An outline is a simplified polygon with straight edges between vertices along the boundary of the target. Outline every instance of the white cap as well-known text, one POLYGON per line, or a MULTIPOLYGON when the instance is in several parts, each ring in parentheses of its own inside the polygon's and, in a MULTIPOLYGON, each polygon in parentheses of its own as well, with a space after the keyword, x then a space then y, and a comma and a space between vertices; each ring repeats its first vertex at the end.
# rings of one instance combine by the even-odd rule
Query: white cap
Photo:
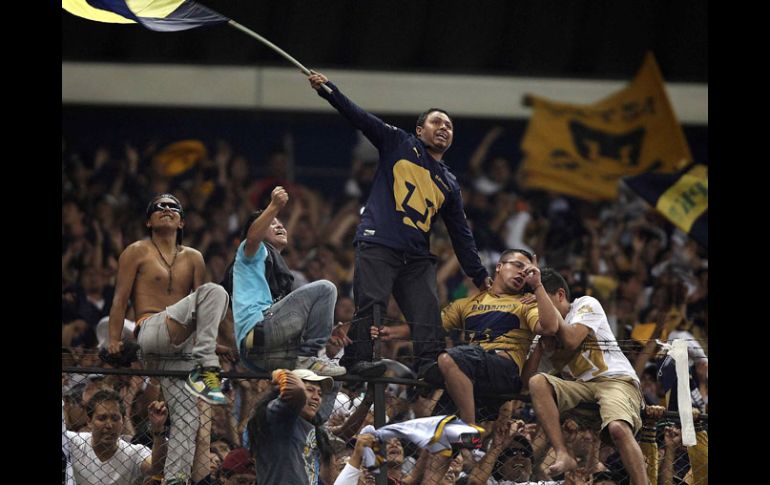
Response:
POLYGON ((290 371, 302 380, 317 383, 321 386, 323 392, 326 393, 330 391, 333 385, 333 379, 328 376, 320 376, 310 370, 306 369, 297 369, 290 371))

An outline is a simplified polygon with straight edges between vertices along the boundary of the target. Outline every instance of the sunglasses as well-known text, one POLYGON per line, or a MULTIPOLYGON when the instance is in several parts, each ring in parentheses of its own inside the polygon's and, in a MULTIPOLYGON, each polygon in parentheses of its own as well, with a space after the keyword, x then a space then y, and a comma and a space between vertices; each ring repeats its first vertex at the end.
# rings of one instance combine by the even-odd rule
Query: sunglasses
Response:
POLYGON ((512 457, 520 455, 525 458, 531 459, 533 455, 529 451, 523 448, 508 448, 504 453, 504 457, 512 457))
POLYGON ((179 204, 172 202, 167 202, 159 202, 154 205, 151 211, 151 213, 160 211, 169 210, 176 213, 182 213, 181 207, 179 204))

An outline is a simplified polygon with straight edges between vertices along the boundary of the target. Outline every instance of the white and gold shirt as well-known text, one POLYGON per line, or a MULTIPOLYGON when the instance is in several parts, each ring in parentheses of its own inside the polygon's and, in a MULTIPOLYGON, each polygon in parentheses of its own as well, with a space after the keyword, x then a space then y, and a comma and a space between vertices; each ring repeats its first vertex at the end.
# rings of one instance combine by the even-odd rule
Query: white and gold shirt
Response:
POLYGON ((583 325, 591 329, 579 348, 571 351, 563 350, 557 350, 551 357, 555 369, 566 370, 578 381, 590 381, 598 377, 604 377, 626 375, 631 377, 640 382, 633 368, 618 344, 608 322, 606 314, 598 300, 590 296, 583 296, 572 302, 570 310, 564 320, 567 325, 583 325))

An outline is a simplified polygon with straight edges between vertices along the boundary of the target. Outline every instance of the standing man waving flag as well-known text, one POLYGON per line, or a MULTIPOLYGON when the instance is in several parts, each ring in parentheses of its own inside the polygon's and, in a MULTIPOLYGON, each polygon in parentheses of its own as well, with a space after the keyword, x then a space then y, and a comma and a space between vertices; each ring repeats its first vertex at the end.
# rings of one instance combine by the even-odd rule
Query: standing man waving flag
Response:
MULTIPOLYGON (((380 159, 373 185, 354 239, 356 250, 354 281, 354 295, 357 320, 372 315, 374 304, 385 310, 391 293, 411 325, 417 371, 435 360, 443 347, 443 340, 436 277, 436 258, 430 251, 430 231, 437 215, 442 216, 463 271, 483 290, 491 286, 491 279, 480 261, 474 239, 465 217, 459 183, 442 159, 452 143, 454 131, 452 120, 446 111, 432 107, 418 116, 414 135, 392 126, 360 108, 345 96, 322 74, 313 72, 309 77, 311 86, 370 140, 379 151, 380 159)), ((353 326, 352 343, 342 360, 349 373, 369 377, 379 375, 386 370, 384 366, 372 362, 372 345, 368 331, 371 321, 353 326)))

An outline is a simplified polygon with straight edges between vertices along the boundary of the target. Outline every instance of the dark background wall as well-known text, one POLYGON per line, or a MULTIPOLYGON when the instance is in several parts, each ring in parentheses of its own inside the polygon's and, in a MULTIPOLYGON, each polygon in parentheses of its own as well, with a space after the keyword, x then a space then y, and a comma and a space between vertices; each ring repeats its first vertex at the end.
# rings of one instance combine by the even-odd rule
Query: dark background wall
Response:
MULTIPOLYGON (((639 68, 645 51, 653 50, 666 82, 708 83, 708 11, 704 0, 495 0, 462 2, 407 0, 380 1, 332 0, 204 0, 200 2, 262 34, 309 67, 442 73, 464 73, 515 76, 630 80, 639 68)), ((61 115, 64 139, 80 150, 91 151, 97 142, 111 144, 118 155, 126 139, 141 145, 153 138, 164 144, 184 138, 198 138, 211 145, 218 138, 229 140, 236 152, 245 154, 256 169, 286 133, 294 135, 297 166, 310 168, 299 175, 304 182, 329 188, 333 177, 348 170, 356 133, 337 115, 284 112, 65 106, 61 115)), ((289 66, 287 62, 259 42, 224 24, 175 33, 156 33, 137 25, 108 25, 83 19, 62 11, 62 61, 175 63, 289 66)), ((521 160, 519 146, 527 121, 456 118, 456 141, 447 158, 459 174, 464 172, 469 156, 488 129, 498 123, 506 128, 505 134, 492 148, 492 154, 507 156, 515 168, 521 160)), ((696 161, 708 164, 707 125, 683 127, 696 161)), ((385 117, 386 121, 411 131, 415 120, 410 117, 385 117)))
MULTIPOLYGON (((704 0, 534 0, 439 1, 399 0, 373 2, 352 0, 202 0, 204 4, 267 37, 307 66, 380 70, 469 73, 574 78, 629 79, 638 68, 646 49, 654 52, 667 82, 708 82, 708 25, 707 5, 704 0)), ((287 65, 277 54, 225 24, 178 33, 155 33, 138 26, 107 26, 70 15, 62 10, 62 59, 84 61, 287 65)))

